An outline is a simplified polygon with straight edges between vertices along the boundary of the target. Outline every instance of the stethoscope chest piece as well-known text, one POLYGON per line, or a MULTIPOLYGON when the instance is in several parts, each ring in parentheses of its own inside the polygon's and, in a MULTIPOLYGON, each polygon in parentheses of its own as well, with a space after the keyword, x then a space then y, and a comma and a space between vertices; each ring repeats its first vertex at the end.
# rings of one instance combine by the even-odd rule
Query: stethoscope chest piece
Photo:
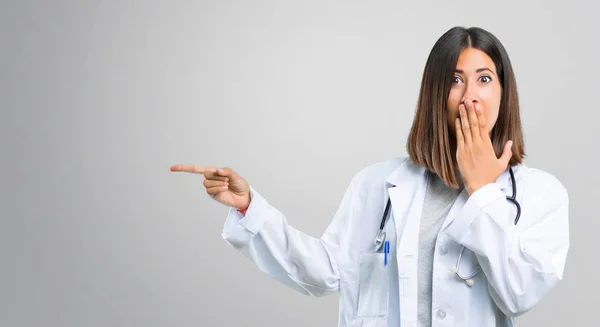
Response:
POLYGON ((374 242, 375 247, 376 251, 380 251, 383 246, 386 238, 386 234, 384 230, 391 204, 391 200, 389 197, 382 217, 379 230, 374 242))
POLYGON ((381 249, 384 243, 386 237, 386 233, 382 230, 379 230, 379 231, 375 239, 374 243, 376 251, 382 250, 381 249))

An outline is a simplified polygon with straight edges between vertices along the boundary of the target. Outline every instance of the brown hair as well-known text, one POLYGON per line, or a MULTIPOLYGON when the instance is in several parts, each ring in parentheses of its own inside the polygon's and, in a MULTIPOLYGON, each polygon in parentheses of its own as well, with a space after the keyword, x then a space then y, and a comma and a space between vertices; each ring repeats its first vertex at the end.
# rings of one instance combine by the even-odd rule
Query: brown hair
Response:
POLYGON ((456 162, 456 140, 448 126, 447 119, 447 103, 458 58, 462 50, 469 48, 479 49, 485 53, 491 58, 495 65, 502 91, 498 117, 491 133, 491 138, 497 157, 501 156, 504 146, 508 140, 513 140, 512 155, 509 165, 520 164, 525 156, 516 82, 512 67, 507 52, 499 40, 492 34, 480 28, 474 27, 470 28, 454 27, 442 35, 437 41, 430 52, 424 71, 416 110, 413 123, 407 141, 407 150, 412 161, 441 177, 447 185, 455 188, 459 187, 456 162))

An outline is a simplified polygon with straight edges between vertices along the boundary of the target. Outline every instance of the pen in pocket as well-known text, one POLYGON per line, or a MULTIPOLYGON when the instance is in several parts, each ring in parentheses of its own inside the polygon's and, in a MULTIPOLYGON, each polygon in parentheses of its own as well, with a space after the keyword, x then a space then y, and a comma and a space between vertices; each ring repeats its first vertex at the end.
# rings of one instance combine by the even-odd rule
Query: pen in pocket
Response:
POLYGON ((387 266, 388 260, 388 255, 390 250, 389 245, 389 241, 385 241, 384 246, 384 265, 387 266))

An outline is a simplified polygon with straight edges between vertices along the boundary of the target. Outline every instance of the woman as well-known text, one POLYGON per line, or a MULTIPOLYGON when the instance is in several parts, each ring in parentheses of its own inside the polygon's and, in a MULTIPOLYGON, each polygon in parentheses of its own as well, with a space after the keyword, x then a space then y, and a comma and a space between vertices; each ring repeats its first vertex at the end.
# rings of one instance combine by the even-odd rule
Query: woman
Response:
POLYGON ((407 144, 409 156, 376 163, 364 168, 354 176, 332 221, 321 238, 313 238, 295 229, 286 222, 285 216, 272 206, 240 176, 229 168, 201 167, 175 164, 170 170, 204 174, 206 191, 216 200, 231 207, 222 235, 230 245, 239 250, 263 271, 295 290, 311 296, 322 296, 340 290, 339 326, 513 326, 515 317, 531 309, 561 280, 569 246, 568 195, 562 184, 551 174, 523 165, 524 149, 516 84, 509 57, 500 41, 484 29, 455 27, 446 32, 434 45, 425 67, 416 113, 407 144))

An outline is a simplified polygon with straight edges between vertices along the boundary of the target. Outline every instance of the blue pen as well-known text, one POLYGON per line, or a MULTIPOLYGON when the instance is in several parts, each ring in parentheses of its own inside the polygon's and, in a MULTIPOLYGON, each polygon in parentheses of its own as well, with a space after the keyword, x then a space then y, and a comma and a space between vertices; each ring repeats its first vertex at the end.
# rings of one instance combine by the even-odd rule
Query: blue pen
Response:
POLYGON ((390 249, 389 246, 389 241, 385 241, 384 244, 384 265, 387 266, 388 258, 388 254, 390 249))

